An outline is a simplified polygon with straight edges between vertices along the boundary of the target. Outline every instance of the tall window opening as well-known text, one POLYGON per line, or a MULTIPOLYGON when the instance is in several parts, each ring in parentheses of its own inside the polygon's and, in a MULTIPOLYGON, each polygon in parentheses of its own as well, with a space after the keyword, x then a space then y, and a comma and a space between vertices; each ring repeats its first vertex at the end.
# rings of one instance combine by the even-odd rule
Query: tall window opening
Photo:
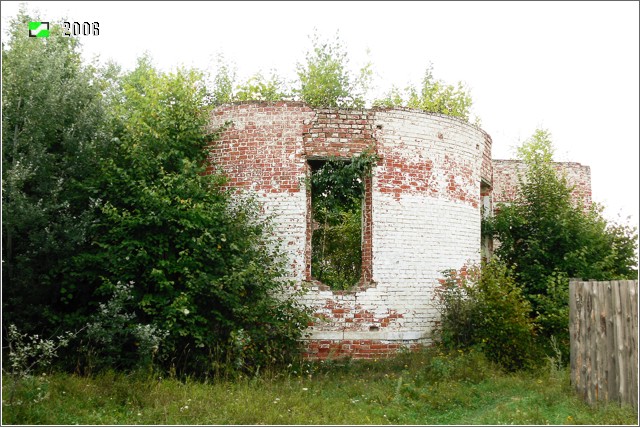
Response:
POLYGON ((360 282, 362 267, 362 241, 363 203, 365 191, 365 176, 358 163, 351 160, 333 159, 331 160, 310 160, 311 174, 312 239, 311 270, 312 277, 335 290, 347 290, 360 282))
POLYGON ((486 261, 492 257, 493 251, 493 237, 486 228, 486 220, 492 217, 493 213, 491 195, 492 187, 482 179, 480 188, 481 208, 481 258, 486 261))

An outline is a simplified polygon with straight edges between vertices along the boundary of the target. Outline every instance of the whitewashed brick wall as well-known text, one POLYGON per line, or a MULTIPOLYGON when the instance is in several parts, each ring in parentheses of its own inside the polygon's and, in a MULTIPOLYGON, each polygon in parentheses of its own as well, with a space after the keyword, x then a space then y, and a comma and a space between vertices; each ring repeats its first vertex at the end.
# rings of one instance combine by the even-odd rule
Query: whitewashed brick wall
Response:
POLYGON ((350 155, 373 141, 381 158, 372 178, 372 281, 358 291, 334 292, 321 285, 311 283, 303 301, 314 309, 319 320, 310 328, 309 357, 327 357, 330 349, 337 355, 348 354, 358 357, 369 357, 405 346, 429 341, 433 323, 437 318, 432 293, 444 269, 458 269, 466 263, 480 261, 480 183, 483 160, 491 139, 477 127, 453 118, 406 109, 376 110, 364 112, 343 111, 318 113, 295 103, 272 105, 263 104, 224 106, 214 112, 214 124, 232 120, 237 125, 223 135, 212 159, 230 173, 238 171, 251 179, 232 180, 232 185, 255 194, 264 205, 265 214, 274 217, 275 230, 288 257, 292 277, 302 283, 308 276, 306 272, 309 252, 308 241, 307 188, 303 185, 291 187, 290 182, 303 182, 307 168, 307 151, 317 154, 323 150, 342 150, 332 141, 321 140, 323 129, 335 128, 335 122, 342 120, 345 144, 350 155))

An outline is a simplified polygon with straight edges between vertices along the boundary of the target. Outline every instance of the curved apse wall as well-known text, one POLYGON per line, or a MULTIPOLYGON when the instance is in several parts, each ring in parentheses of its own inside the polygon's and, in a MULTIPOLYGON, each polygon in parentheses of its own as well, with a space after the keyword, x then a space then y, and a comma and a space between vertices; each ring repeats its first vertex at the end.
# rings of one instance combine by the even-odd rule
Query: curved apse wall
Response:
POLYGON ((433 304, 433 292, 443 269, 458 269, 468 262, 477 262, 480 258, 480 232, 481 180, 491 185, 490 137, 481 129, 455 118, 408 109, 334 110, 329 109, 315 110, 302 103, 279 102, 275 103, 243 103, 224 105, 214 110, 211 125, 217 127, 228 121, 232 122, 215 144, 211 155, 212 163, 230 177, 230 185, 255 196, 263 205, 265 214, 273 217, 277 236, 287 255, 290 277, 309 290, 302 300, 314 309, 317 320, 309 329, 306 357, 323 358, 344 355, 367 358, 393 352, 400 348, 429 342, 431 329, 438 316, 433 304), (311 171, 307 160, 332 157, 350 157, 360 153, 369 147, 374 148, 380 159, 367 186, 363 214, 363 283, 350 291, 334 291, 310 278, 310 198, 304 181, 311 171))

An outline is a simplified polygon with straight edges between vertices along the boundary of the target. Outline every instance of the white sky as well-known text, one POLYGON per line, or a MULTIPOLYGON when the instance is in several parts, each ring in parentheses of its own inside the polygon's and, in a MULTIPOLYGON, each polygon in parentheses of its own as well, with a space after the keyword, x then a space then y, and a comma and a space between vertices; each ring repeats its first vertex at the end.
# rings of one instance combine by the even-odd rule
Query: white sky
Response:
MULTIPOLYGON (((25 2, 31 11, 40 10, 40 21, 58 22, 64 17, 71 21, 100 23, 100 36, 81 37, 87 58, 98 53, 103 60, 110 59, 130 69, 138 56, 147 50, 161 69, 169 70, 181 64, 210 70, 219 51, 236 64, 240 78, 272 69, 292 78, 296 62, 302 60, 310 44, 308 37, 316 27, 320 35, 331 40, 338 30, 341 40, 348 48, 352 65, 359 66, 365 62, 368 47, 381 92, 394 84, 403 88, 408 81, 417 83, 430 61, 434 66, 434 76, 449 83, 464 81, 471 90, 474 103, 472 111, 482 119, 482 127, 493 138, 493 158, 513 158, 512 148, 542 126, 551 132, 558 161, 574 161, 591 166, 593 200, 606 206, 605 214, 609 219, 631 215, 631 224, 638 225, 639 185, 639 2, 627 2, 259 2, 34 2, 25 2)), ((18 12, 19 2, 1 1, 2 28, 18 12)))

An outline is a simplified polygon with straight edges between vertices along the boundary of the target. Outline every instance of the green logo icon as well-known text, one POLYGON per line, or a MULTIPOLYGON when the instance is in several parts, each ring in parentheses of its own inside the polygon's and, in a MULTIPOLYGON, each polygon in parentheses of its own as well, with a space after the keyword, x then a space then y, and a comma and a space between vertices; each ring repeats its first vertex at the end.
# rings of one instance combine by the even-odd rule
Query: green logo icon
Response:
POLYGON ((39 37, 37 38, 49 37, 50 33, 49 26, 49 22, 29 22, 29 37, 39 37))

